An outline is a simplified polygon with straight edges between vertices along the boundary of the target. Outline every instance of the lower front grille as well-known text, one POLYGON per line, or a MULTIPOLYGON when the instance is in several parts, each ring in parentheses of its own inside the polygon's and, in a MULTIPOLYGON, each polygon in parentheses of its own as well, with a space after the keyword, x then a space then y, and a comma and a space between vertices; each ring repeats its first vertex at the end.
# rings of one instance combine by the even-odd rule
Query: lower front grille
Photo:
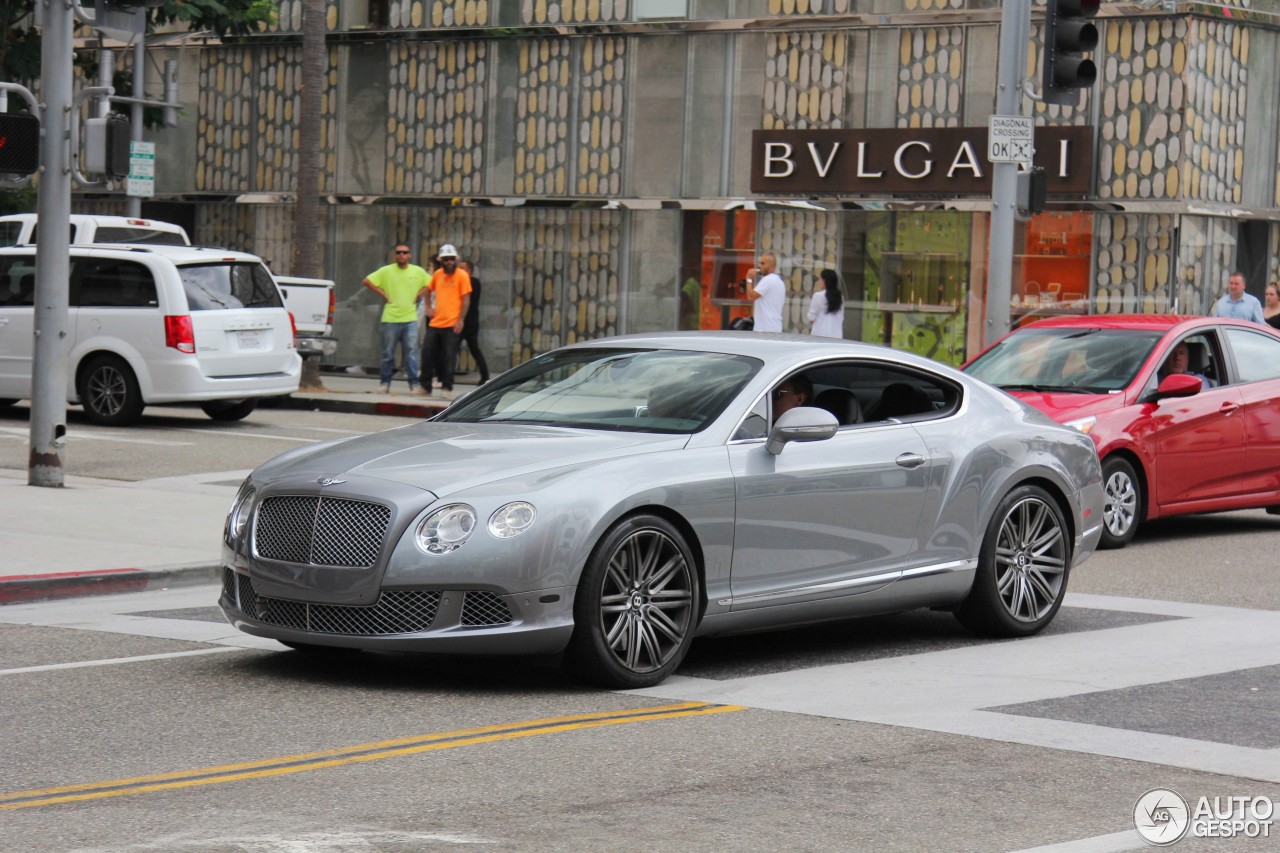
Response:
POLYGON ((416 590, 384 591, 375 604, 366 606, 351 606, 307 603, 258 595, 248 577, 224 567, 223 595, 244 614, 266 623, 310 632, 365 636, 385 635, 422 632, 430 629, 435 619, 441 597, 441 592, 416 590))
POLYGON ((511 613, 504 600, 496 594, 488 591, 467 591, 465 595, 460 623, 465 626, 487 626, 507 624, 513 621, 511 613))

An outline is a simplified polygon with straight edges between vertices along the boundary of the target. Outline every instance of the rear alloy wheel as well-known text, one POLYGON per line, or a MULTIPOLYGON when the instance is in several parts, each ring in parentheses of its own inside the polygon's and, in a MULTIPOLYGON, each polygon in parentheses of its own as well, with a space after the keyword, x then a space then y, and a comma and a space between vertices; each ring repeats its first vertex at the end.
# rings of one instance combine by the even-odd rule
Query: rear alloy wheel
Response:
POLYGON ((1066 523, 1055 501, 1042 487, 1023 484, 1003 499, 987 528, 972 589, 956 614, 963 625, 979 633, 997 636, 1023 636, 1037 633, 1050 622, 1060 606, 1066 591, 1071 549, 1066 523))
POLYGON ((1114 456, 1107 459, 1103 466, 1104 504, 1104 525, 1099 547, 1113 549, 1122 548, 1132 540, 1138 527, 1142 505, 1142 487, 1131 464, 1123 458, 1114 456))
POLYGON ((242 420, 255 410, 258 402, 256 398, 248 398, 239 400, 224 400, 201 403, 202 410, 213 420, 226 422, 242 420))
POLYGON ((574 604, 575 630, 568 649, 569 661, 584 680, 606 687, 627 689, 653 686, 663 681, 680 665, 692 640, 698 597, 698 577, 690 550, 679 531, 665 519, 652 515, 639 515, 621 521, 607 533, 594 550, 580 580, 574 604))
POLYGON ((81 375, 79 392, 81 403, 89 420, 100 425, 121 426, 130 424, 138 420, 144 407, 138 383, 132 369, 121 359, 115 356, 101 355, 94 358, 86 367, 81 375))

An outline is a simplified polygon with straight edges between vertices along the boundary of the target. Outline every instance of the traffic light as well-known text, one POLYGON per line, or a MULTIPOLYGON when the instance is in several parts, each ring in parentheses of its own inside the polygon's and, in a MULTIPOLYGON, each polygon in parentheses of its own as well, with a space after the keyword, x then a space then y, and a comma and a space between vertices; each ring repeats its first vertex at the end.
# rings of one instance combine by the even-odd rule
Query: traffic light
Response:
POLYGON ((36 116, 29 113, 0 113, 0 173, 25 177, 39 170, 40 121, 36 116))
POLYGON ((1096 63, 1083 55, 1094 50, 1098 43, 1098 30, 1091 20, 1099 12, 1100 0, 1047 0, 1044 34, 1042 97, 1045 104, 1076 105, 1079 100, 1079 90, 1090 88, 1097 79, 1096 63))

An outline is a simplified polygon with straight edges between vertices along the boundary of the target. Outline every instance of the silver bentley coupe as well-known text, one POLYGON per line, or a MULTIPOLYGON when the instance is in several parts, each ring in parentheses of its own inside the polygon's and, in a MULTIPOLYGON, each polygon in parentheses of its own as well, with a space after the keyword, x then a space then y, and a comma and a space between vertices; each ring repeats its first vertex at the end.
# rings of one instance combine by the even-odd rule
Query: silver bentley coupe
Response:
POLYGON ((591 683, 614 688, 654 686, 678 668, 695 636, 750 631, 927 607, 952 611, 967 628, 990 636, 1032 635, 1052 621, 1065 595, 1070 569, 1093 552, 1101 535, 1104 499, 1099 462, 1092 440, 978 380, 928 359, 873 345, 811 337, 731 332, 688 332, 618 337, 563 347, 512 369, 423 423, 292 450, 257 468, 242 484, 225 523, 220 607, 237 628, 316 655, 344 649, 557 657, 591 683))

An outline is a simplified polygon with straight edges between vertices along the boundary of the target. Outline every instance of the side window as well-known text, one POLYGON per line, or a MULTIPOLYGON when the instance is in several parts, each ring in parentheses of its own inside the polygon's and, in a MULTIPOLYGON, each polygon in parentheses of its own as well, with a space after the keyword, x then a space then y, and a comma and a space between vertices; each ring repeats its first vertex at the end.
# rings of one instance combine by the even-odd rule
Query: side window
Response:
POLYGON ((34 258, 30 256, 18 256, 0 259, 0 307, 34 306, 35 277, 34 258))
POLYGON ((866 361, 862 362, 844 362, 812 368, 805 372, 813 385, 813 405, 831 412, 842 426, 889 421, 919 421, 944 417, 956 411, 961 401, 961 388, 942 377, 881 362, 866 361))
POLYGON ((146 266, 135 262, 110 258, 76 258, 73 264, 71 304, 80 307, 158 307, 156 287, 151 272, 146 266))
POLYGON ((759 400, 740 425, 731 440, 757 439, 766 437, 768 431, 767 427, 768 421, 768 397, 759 400))
POLYGON ((1280 378, 1280 342, 1265 334, 1237 328, 1227 328, 1226 335, 1233 353, 1241 381, 1250 382, 1280 378))
POLYGON ((1226 377, 1221 351, 1216 335, 1211 332, 1200 332, 1188 336, 1176 342, 1167 350, 1163 361, 1155 376, 1149 384, 1149 388, 1153 390, 1159 382, 1170 375, 1180 373, 1194 375, 1202 379, 1205 387, 1214 387, 1226 384, 1226 377))

